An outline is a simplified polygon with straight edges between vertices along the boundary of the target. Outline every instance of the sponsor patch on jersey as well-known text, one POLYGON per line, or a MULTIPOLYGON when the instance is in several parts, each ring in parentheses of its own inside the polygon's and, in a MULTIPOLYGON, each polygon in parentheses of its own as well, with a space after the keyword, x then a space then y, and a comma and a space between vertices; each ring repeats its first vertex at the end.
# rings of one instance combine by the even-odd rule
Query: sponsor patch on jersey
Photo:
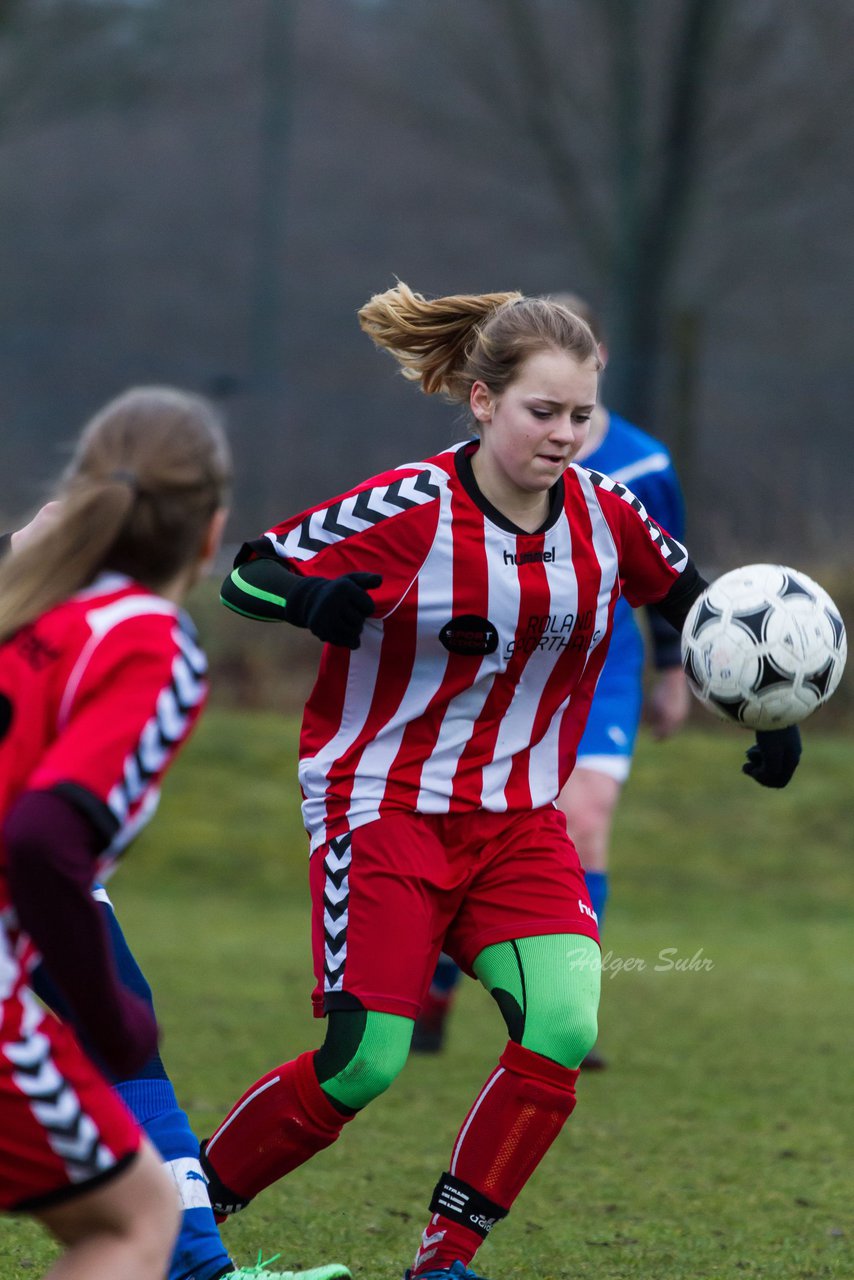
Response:
POLYGON ((461 655, 483 656, 495 652, 498 646, 498 630, 487 618, 475 615, 463 615, 452 619, 443 626, 439 634, 440 643, 450 652, 461 655))

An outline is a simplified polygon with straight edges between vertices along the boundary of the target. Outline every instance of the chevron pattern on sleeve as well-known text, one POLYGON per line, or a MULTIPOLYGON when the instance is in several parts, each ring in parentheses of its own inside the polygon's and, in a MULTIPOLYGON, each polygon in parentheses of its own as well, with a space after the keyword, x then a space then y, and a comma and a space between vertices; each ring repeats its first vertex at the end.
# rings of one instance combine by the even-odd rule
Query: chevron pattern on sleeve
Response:
POLYGON ((207 689, 206 677, 207 663, 206 656, 186 630, 176 626, 173 633, 178 649, 172 664, 171 681, 161 692, 153 715, 145 725, 135 748, 125 760, 122 777, 111 790, 106 802, 120 829, 127 821, 132 808, 140 802, 166 767, 171 756, 186 735, 193 715, 203 700, 207 689))
POLYGON ((413 507, 423 505, 440 498, 440 490, 427 468, 415 474, 404 475, 386 485, 361 490, 313 511, 280 540, 268 535, 278 554, 291 560, 307 560, 328 546, 358 533, 413 507))
POLYGON ((651 540, 658 548, 664 560, 680 573, 688 559, 687 552, 684 546, 661 529, 649 516, 643 504, 626 486, 597 471, 588 470, 588 474, 593 485, 605 491, 614 493, 638 513, 648 531, 651 540))

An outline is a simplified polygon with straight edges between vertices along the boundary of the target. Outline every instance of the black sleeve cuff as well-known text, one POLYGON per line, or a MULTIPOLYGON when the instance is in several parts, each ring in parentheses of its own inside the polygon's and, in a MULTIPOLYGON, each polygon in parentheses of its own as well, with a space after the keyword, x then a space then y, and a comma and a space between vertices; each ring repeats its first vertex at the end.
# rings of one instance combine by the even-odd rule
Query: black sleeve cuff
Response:
POLYGON ((682 628, 692 605, 709 584, 700 574, 690 558, 685 569, 662 600, 651 607, 655 610, 681 635, 682 628))

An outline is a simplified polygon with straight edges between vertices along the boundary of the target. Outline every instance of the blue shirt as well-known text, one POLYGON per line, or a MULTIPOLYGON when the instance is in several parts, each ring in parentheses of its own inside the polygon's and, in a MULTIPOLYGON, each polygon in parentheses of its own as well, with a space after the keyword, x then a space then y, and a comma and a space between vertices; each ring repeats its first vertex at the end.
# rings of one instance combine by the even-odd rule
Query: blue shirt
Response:
MULTIPOLYGON (((603 439, 594 451, 581 460, 582 466, 604 473, 627 487, 643 504, 650 516, 678 541, 684 538, 684 506, 681 490, 670 455, 662 442, 609 410, 609 427, 603 439)), ((619 665, 636 673, 639 680, 643 663, 644 643, 634 612, 624 599, 619 599, 615 610, 613 631, 608 654, 600 682, 605 680, 609 670, 619 665)), ((660 667, 679 665, 679 636, 671 626, 651 610, 651 621, 656 665, 660 667)))

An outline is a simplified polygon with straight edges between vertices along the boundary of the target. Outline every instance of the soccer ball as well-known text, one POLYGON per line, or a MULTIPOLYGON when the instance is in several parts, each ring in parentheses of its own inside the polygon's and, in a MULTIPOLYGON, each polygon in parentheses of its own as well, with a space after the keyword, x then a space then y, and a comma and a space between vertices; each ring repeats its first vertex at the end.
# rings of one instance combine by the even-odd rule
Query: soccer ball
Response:
POLYGON ((829 699, 839 683, 848 653, 844 623, 833 601, 823 589, 803 573, 780 565, 756 564, 732 570, 711 583, 693 605, 685 621, 681 642, 682 662, 692 690, 701 702, 721 717, 753 729, 776 729, 798 723, 829 699))

